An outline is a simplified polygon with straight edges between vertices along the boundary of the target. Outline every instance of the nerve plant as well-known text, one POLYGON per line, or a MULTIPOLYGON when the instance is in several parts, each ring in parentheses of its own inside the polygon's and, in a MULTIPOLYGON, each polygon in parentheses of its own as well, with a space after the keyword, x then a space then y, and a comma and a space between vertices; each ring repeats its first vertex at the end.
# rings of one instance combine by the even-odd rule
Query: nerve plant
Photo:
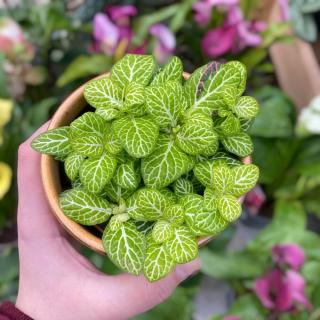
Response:
POLYGON ((198 255, 197 237, 216 235, 241 215, 241 207, 237 199, 255 186, 260 170, 253 164, 242 164, 241 159, 251 154, 253 148, 251 138, 246 132, 252 120, 258 114, 258 105, 254 97, 242 96, 246 85, 246 68, 236 60, 225 64, 211 63, 198 69, 187 79, 183 75, 183 67, 179 58, 173 56, 162 69, 157 66, 152 56, 129 54, 114 65, 110 74, 87 83, 84 90, 84 98, 94 110, 82 114, 69 125, 42 133, 31 143, 34 149, 63 161, 66 175, 70 180, 72 188, 60 194, 60 205, 66 216, 83 225, 100 225, 104 230, 102 240, 107 255, 121 269, 137 275, 143 272, 150 281, 158 280, 170 272, 176 264, 186 263, 198 255))

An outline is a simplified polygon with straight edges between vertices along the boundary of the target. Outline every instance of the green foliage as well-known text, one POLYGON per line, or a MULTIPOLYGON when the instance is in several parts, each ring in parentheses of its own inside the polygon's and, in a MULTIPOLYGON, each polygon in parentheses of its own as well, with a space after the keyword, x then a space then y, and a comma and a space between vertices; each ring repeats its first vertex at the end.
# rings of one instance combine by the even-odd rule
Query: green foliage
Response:
POLYGON ((155 281, 167 275, 177 264, 186 263, 196 258, 198 254, 197 236, 217 235, 241 215, 241 206, 237 199, 254 187, 259 175, 259 169, 253 165, 243 165, 237 156, 243 157, 252 153, 252 145, 249 135, 241 129, 241 121, 251 120, 258 114, 258 105, 255 99, 247 96, 241 97, 246 85, 246 70, 241 63, 234 61, 223 65, 211 63, 195 71, 186 82, 182 78, 182 65, 179 58, 173 57, 162 69, 158 69, 152 56, 127 55, 113 66, 110 76, 88 82, 84 89, 84 97, 91 106, 96 108, 95 112, 86 112, 72 122, 69 127, 58 128, 42 134, 33 141, 33 147, 38 151, 49 154, 64 160, 66 175, 72 182, 73 188, 62 193, 60 197, 60 206, 68 217, 84 225, 106 224, 102 239, 104 248, 109 258, 121 269, 136 275, 143 272, 149 281, 155 281))

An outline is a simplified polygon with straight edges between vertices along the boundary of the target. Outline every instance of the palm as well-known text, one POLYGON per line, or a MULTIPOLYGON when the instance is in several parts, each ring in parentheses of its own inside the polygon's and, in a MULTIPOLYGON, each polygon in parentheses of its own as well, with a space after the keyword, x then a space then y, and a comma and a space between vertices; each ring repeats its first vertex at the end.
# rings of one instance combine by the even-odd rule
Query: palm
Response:
MULTIPOLYGON (((150 283, 142 276, 137 277, 126 274, 111 276, 105 275, 98 270, 71 245, 65 232, 60 227, 51 213, 45 198, 40 175, 40 156, 29 147, 31 138, 21 146, 19 153, 18 183, 19 189, 18 229, 19 235, 20 275, 19 292, 16 306, 35 319, 65 319, 127 319, 152 307, 168 297, 178 284, 199 267, 197 260, 185 265, 177 267, 169 276, 155 283, 150 283)), ((44 126, 39 130, 44 131, 44 126)))

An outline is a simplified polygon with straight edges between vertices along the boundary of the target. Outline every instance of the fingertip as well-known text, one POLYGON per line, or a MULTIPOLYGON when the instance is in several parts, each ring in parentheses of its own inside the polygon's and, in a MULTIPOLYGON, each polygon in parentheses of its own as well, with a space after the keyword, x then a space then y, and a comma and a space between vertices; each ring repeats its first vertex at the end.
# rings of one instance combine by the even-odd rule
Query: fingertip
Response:
POLYGON ((179 265, 175 268, 174 272, 175 272, 178 283, 180 283, 190 277, 197 273, 200 270, 201 264, 200 258, 197 258, 188 263, 179 265))

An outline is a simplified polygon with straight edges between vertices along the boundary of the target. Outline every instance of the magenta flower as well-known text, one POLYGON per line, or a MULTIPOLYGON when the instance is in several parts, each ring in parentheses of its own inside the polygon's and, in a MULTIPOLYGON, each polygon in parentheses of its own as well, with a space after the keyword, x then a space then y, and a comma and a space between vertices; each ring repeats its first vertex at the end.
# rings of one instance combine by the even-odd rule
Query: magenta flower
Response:
POLYGON ((202 49, 206 55, 212 58, 218 57, 229 52, 236 54, 238 53, 247 47, 254 47, 260 45, 262 41, 260 34, 266 28, 266 24, 264 22, 256 21, 245 21, 242 12, 237 6, 232 6, 229 11, 223 26, 219 28, 213 29, 207 32, 202 40, 202 49))
POLYGON ((276 268, 266 275, 260 278, 255 281, 255 291, 262 304, 267 308, 282 312, 292 309, 295 305, 297 303, 301 304, 309 309, 310 304, 305 294, 304 289, 305 285, 304 278, 300 274, 295 271, 290 271, 283 273, 280 269, 276 268))
POLYGON ((130 24, 130 18, 135 15, 136 15, 137 11, 135 7, 128 5, 122 6, 110 6, 106 8, 106 13, 98 13, 94 16, 93 23, 93 36, 94 40, 93 47, 93 51, 98 52, 102 52, 108 55, 113 55, 119 46, 121 53, 128 51, 130 51, 129 47, 132 39, 133 33, 130 24))
POLYGON ((258 184, 257 186, 246 194, 244 201, 245 206, 248 211, 251 215, 255 215, 258 214, 258 213, 265 202, 266 200, 266 196, 264 192, 261 187, 258 184))
POLYGON ((195 12, 194 18, 197 23, 201 26, 205 26, 210 22, 212 9, 215 6, 229 7, 238 4, 239 0, 200 0, 193 4, 193 8, 195 12))
POLYGON ((295 244, 284 244, 282 245, 277 245, 273 246, 272 251, 272 257, 274 262, 279 266, 286 265, 290 267, 295 270, 299 270, 304 263, 305 256, 302 248, 295 244))
POLYGON ((150 34, 154 36, 157 40, 155 48, 153 53, 159 63, 163 63, 167 60, 169 56, 171 56, 175 48, 176 44, 176 40, 174 35, 166 25, 158 23, 160 24, 155 24, 151 26, 149 30, 150 34))

